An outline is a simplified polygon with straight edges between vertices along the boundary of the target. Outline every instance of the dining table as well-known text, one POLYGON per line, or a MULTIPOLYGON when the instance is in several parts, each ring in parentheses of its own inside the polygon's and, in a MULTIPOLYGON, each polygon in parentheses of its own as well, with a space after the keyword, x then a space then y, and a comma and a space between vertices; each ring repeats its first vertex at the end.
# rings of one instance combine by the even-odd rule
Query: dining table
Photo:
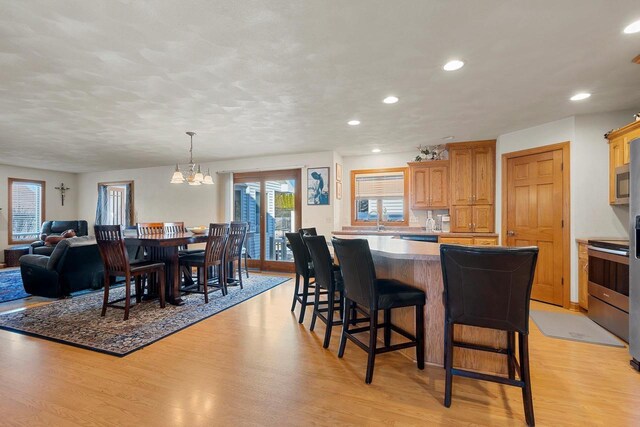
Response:
POLYGON ((180 293, 181 279, 180 275, 179 254, 179 249, 189 244, 206 243, 208 236, 207 232, 200 234, 190 232, 166 233, 162 233, 143 235, 138 235, 136 230, 131 230, 124 233, 125 244, 129 246, 145 247, 146 258, 155 261, 163 262, 165 266, 165 278, 167 301, 174 305, 184 305, 180 293))

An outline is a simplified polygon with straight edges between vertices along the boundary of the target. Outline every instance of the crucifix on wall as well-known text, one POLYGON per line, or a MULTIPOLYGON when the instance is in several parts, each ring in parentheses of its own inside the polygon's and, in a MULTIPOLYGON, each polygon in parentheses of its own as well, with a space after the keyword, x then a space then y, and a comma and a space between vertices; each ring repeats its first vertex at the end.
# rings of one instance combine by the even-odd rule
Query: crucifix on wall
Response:
POLYGON ((61 202, 62 206, 64 206, 65 192, 71 188, 65 187, 64 183, 61 183, 59 187, 55 187, 55 189, 59 190, 61 195, 61 202))

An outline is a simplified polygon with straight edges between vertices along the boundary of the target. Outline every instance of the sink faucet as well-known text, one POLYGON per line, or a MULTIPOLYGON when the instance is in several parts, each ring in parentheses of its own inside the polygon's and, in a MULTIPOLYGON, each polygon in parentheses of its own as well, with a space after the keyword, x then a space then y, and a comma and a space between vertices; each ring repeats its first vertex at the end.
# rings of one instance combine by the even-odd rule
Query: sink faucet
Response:
POLYGON ((374 212, 376 215, 376 230, 379 231, 383 230, 384 229, 384 225, 382 224, 380 224, 380 215, 377 214, 377 212, 371 211, 368 212, 368 218, 370 221, 371 217, 371 216, 374 212))

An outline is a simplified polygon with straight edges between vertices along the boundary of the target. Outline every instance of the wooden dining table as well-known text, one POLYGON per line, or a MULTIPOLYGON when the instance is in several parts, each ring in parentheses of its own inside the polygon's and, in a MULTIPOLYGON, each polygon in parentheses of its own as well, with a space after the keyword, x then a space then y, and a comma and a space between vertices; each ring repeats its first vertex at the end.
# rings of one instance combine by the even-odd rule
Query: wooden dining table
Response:
POLYGON ((167 301, 174 305, 180 305, 184 304, 180 294, 180 288, 181 282, 179 260, 179 248, 189 244, 206 243, 208 237, 208 233, 200 234, 195 234, 190 232, 161 234, 139 235, 133 230, 129 232, 125 231, 124 236, 125 244, 129 246, 136 246, 146 248, 147 259, 163 262, 165 266, 165 277, 167 301))

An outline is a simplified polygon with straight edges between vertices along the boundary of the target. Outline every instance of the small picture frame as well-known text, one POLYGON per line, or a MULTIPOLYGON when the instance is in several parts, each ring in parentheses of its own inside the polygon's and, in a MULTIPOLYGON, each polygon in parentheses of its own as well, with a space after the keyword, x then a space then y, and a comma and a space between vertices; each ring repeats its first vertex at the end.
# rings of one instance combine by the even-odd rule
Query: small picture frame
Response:
POLYGON ((342 198, 342 183, 343 182, 340 181, 336 182, 336 198, 337 200, 341 200, 342 198))
POLYGON ((336 182, 342 182, 342 174, 343 176, 342 166, 340 163, 336 163, 336 182))
POLYGON ((307 168, 307 205, 330 205, 330 182, 329 167, 307 168))

